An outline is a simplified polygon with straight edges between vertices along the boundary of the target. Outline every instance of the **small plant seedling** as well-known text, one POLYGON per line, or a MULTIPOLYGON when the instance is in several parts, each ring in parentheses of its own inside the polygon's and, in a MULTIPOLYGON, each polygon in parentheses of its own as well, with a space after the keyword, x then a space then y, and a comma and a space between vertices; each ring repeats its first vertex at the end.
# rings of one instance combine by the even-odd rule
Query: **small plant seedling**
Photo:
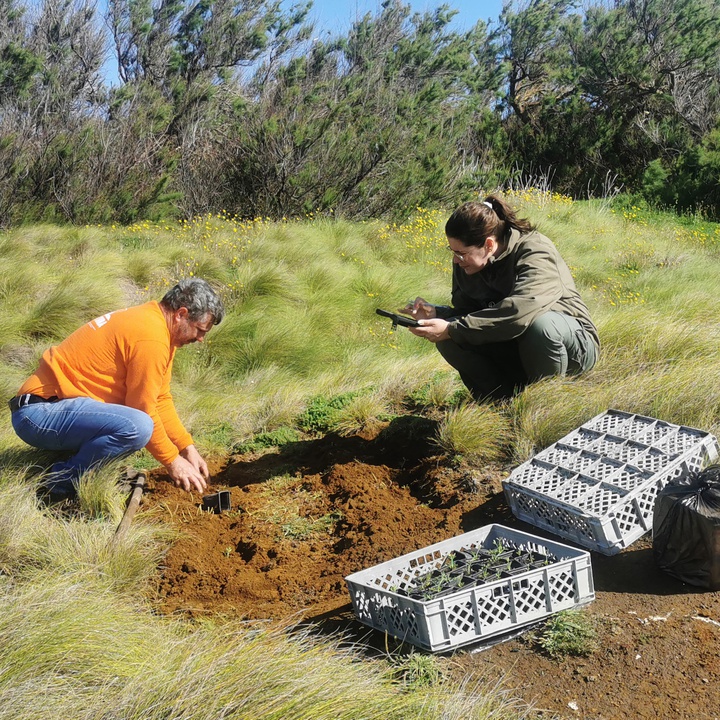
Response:
POLYGON ((227 546, 223 551, 223 555, 226 557, 230 557, 230 556, 234 551, 234 550, 231 546, 227 546))
POLYGON ((501 556, 507 549, 503 544, 502 539, 496 539, 494 544, 490 551, 490 555, 493 560, 495 560, 501 556))
POLYGON ((481 551, 480 550, 476 548, 470 552, 470 561, 471 563, 480 561, 483 555, 481 551))
POLYGON ((405 686, 409 688, 428 688, 432 687, 442 680, 443 674, 437 658, 431 655, 412 653, 404 658, 399 658, 394 661, 396 668, 396 673, 405 686))
POLYGON ((597 646, 597 634, 594 622, 583 612, 576 610, 565 610, 552 617, 536 639, 536 643, 553 658, 560 658, 568 655, 577 656, 586 656, 592 654, 597 646))

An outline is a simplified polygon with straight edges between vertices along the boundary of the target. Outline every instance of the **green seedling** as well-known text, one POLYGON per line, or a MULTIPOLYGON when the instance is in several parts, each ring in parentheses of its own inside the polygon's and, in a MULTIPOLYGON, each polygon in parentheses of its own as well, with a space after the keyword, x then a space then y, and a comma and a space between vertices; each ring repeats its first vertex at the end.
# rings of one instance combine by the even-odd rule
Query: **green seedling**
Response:
POLYGON ((492 560, 497 560, 507 549, 503 544, 502 539, 496 539, 493 546, 490 550, 490 556, 492 560))
POLYGON ((565 610, 550 618, 544 629, 536 638, 536 643, 549 655, 554 658, 559 658, 570 655, 575 656, 586 656, 592 654, 597 647, 597 634, 594 622, 583 612, 576 610, 565 610))
POLYGON ((479 549, 475 549, 471 551, 470 552, 470 562, 477 562, 482 558, 482 554, 480 550, 479 549))

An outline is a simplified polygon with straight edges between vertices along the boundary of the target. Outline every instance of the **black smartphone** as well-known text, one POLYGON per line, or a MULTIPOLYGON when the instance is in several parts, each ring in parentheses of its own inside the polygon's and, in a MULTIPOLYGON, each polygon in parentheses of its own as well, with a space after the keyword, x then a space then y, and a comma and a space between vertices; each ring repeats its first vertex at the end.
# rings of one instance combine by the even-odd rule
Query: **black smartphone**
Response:
POLYGON ((418 321, 412 318, 401 315, 381 309, 376 309, 376 314, 392 319, 393 328, 398 325, 405 327, 418 327, 419 325, 418 321))

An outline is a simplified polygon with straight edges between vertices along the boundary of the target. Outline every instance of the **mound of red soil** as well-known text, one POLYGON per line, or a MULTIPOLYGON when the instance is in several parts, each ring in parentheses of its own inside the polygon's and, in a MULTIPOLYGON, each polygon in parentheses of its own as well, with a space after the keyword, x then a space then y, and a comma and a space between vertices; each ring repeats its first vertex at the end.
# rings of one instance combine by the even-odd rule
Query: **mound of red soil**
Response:
POLYGON ((249 618, 285 618, 292 613, 311 618, 347 605, 349 600, 344 576, 475 527, 477 508, 500 490, 499 475, 493 482, 490 474, 482 484, 467 476, 464 486, 457 471, 447 470, 437 457, 429 456, 427 437, 418 442, 413 433, 389 426, 375 437, 331 437, 299 444, 282 452, 232 458, 224 467, 214 469, 210 491, 230 490, 231 510, 218 515, 201 511, 201 497, 177 490, 160 475, 150 480, 143 507, 160 508, 166 518, 183 533, 167 556, 158 588, 163 612, 181 611, 192 614, 223 612, 249 618))
MULTIPOLYGON (((475 468, 449 465, 446 457, 431 454, 432 421, 410 417, 397 419, 377 433, 349 438, 330 436, 285 447, 284 451, 234 457, 214 469, 210 492, 230 490, 232 509, 219 515, 201 511, 202 498, 176 489, 160 473, 150 479, 140 512, 154 512, 181 532, 166 558, 157 586, 158 609, 165 613, 179 612, 192 616, 220 614, 252 619, 295 619, 313 623, 319 632, 341 630, 351 638, 384 649, 388 639, 354 621, 344 580, 345 575, 490 523, 500 523, 545 537, 553 537, 514 519, 505 503, 501 483, 511 468, 475 468)), ((675 718, 720 719, 720 594, 684 585, 655 569, 648 535, 613 558, 591 553, 597 599, 585 611, 598 622, 599 649, 588 657, 549 658, 533 641, 533 630, 477 653, 467 648, 456 653, 453 664, 458 673, 481 672, 492 678, 505 678, 512 695, 537 705, 540 717, 557 719, 620 720, 639 718, 675 718)), ((404 652, 412 649, 390 641, 394 650, 404 652)))

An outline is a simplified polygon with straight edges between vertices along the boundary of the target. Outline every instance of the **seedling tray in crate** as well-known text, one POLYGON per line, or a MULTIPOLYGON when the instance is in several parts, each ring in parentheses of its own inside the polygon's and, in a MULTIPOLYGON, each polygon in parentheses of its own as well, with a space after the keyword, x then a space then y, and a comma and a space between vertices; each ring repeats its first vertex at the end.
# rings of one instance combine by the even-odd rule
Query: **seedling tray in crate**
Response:
POLYGON ((438 543, 345 577, 357 619, 371 627, 431 652, 445 651, 508 633, 560 611, 586 604, 595 598, 589 553, 565 545, 499 525, 493 524, 438 543), (432 583, 424 581, 452 569, 463 555, 468 566, 456 588, 428 592, 432 583), (508 567, 506 573, 494 563, 495 571, 491 573, 489 560, 484 563, 487 573, 471 568, 480 556, 497 555, 500 563, 500 544, 505 552, 503 560, 508 567), (520 563, 512 562, 520 556, 525 559, 520 563), (510 568, 513 563, 525 566, 510 568))
POLYGON ((515 469, 503 485, 506 498, 514 515, 519 519, 573 541, 582 547, 609 555, 615 554, 652 529, 654 504, 658 493, 668 482, 682 474, 699 470, 717 460, 719 451, 717 439, 707 432, 613 409, 592 419, 515 469))

